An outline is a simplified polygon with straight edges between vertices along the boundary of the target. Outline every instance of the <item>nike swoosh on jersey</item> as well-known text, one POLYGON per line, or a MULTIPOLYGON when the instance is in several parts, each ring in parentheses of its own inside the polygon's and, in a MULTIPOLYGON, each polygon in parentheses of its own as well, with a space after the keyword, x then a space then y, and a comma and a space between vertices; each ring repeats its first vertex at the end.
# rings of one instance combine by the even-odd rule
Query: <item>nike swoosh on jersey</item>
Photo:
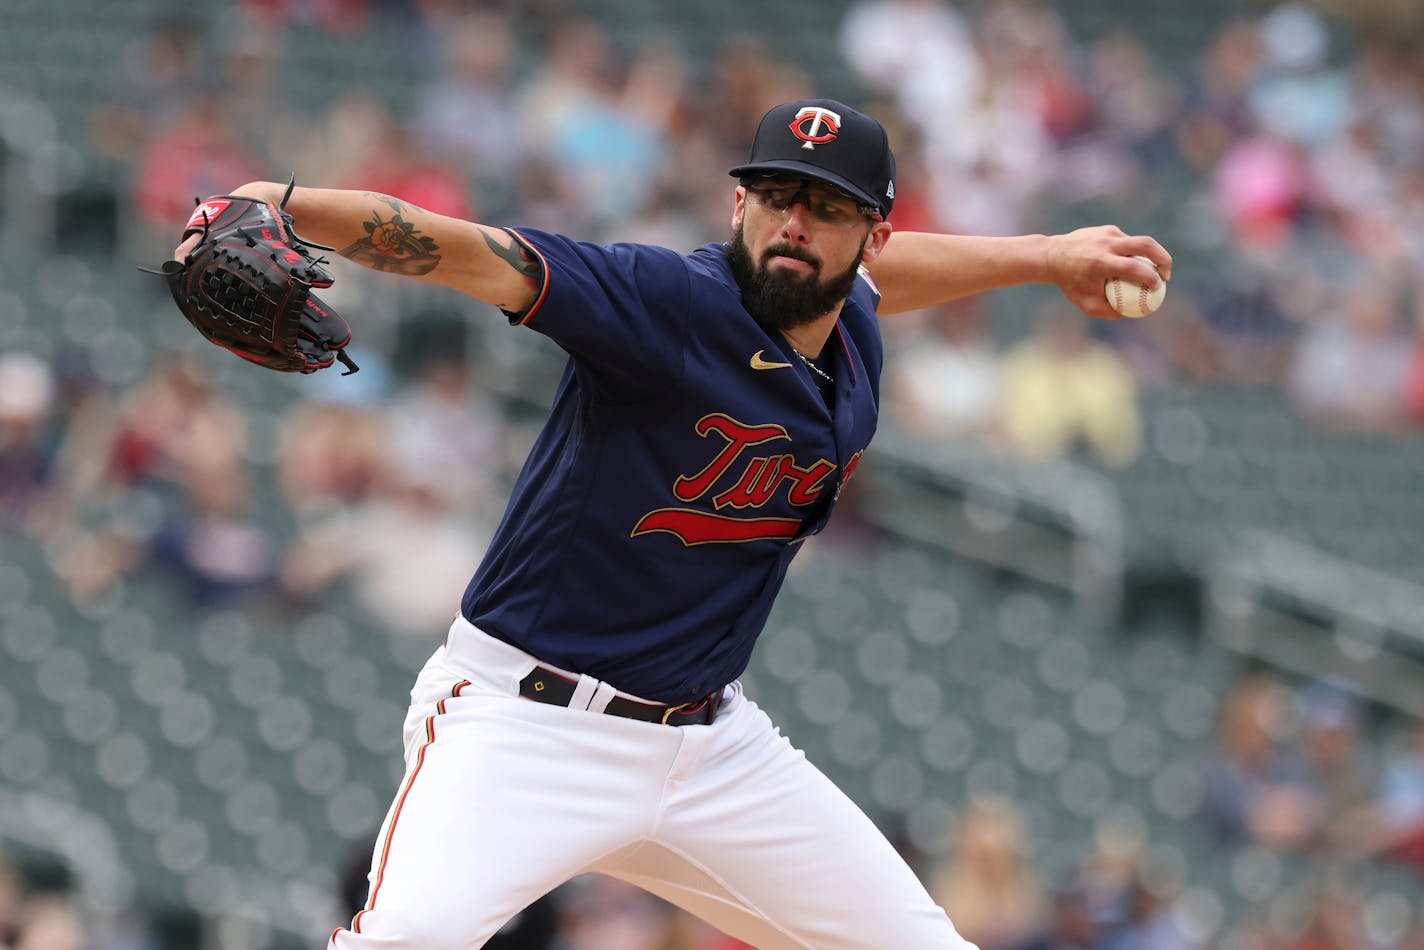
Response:
POLYGON ((787 368, 792 365, 787 362, 773 362, 767 361, 762 358, 764 350, 758 350, 750 359, 750 365, 753 370, 769 370, 781 368, 787 368))

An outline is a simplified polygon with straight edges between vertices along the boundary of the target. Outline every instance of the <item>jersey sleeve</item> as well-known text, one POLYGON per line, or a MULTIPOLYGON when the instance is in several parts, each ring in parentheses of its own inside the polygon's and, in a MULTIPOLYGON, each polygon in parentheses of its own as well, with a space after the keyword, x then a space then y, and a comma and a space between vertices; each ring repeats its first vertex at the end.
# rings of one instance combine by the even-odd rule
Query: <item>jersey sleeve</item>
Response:
POLYGON ((604 388, 628 395, 656 392, 667 387, 681 375, 690 318, 690 280, 685 259, 670 249, 634 244, 597 245, 534 229, 512 228, 507 231, 539 260, 543 273, 540 294, 523 314, 509 314, 512 323, 525 325, 553 339, 604 388))

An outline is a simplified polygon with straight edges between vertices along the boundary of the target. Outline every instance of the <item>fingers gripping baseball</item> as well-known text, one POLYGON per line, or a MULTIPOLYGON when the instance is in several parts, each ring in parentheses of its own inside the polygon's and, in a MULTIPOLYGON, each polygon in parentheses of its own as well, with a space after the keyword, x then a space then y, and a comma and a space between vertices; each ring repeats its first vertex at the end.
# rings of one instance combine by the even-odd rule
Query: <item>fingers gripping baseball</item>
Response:
POLYGON ((1161 281, 1171 279, 1172 256, 1152 237, 1127 235, 1118 227, 1109 225, 1085 228, 1050 238, 1047 254, 1047 267, 1050 280, 1058 286, 1074 305, 1090 316, 1115 320, 1123 315, 1113 309, 1104 293, 1105 283, 1116 278, 1152 289, 1161 281))

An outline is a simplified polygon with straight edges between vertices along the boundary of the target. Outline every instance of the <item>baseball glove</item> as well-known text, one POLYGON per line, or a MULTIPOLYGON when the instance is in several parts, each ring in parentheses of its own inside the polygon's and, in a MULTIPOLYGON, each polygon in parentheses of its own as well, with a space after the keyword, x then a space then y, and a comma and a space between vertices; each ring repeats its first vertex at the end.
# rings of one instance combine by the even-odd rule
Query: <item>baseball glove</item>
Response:
POLYGON ((139 268, 165 278, 178 308, 193 326, 211 342, 247 360, 275 371, 311 373, 341 361, 350 375, 359 368, 342 349, 351 341, 350 325, 312 293, 312 289, 332 286, 333 278, 323 267, 326 258, 313 258, 308 248, 333 249, 302 240, 292 230, 293 218, 282 210, 294 187, 290 182, 280 205, 240 196, 215 196, 199 202, 180 240, 200 231, 203 236, 182 261, 166 260, 158 270, 139 268))

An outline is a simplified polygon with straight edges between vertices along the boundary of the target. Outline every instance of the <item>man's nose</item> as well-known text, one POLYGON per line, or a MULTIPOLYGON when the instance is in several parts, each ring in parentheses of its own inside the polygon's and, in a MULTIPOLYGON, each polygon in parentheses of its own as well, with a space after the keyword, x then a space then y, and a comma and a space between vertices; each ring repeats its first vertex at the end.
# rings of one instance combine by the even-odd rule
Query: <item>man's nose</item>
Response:
POLYGON ((795 243, 807 243, 810 239, 812 224, 808 200, 803 195, 798 194, 788 208, 784 215, 783 236, 795 243))

